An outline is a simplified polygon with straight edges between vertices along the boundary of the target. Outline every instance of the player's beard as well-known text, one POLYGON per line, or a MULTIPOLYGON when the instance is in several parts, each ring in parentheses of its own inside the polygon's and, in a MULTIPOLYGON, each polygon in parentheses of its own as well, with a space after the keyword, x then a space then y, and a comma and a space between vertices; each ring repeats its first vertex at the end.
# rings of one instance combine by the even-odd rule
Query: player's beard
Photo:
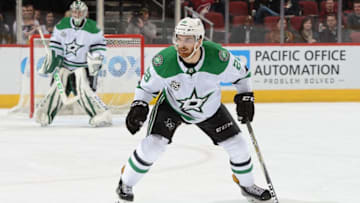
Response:
POLYGON ((183 58, 185 58, 189 57, 192 53, 194 49, 194 47, 193 47, 190 49, 186 47, 179 47, 178 50, 179 55, 183 58))

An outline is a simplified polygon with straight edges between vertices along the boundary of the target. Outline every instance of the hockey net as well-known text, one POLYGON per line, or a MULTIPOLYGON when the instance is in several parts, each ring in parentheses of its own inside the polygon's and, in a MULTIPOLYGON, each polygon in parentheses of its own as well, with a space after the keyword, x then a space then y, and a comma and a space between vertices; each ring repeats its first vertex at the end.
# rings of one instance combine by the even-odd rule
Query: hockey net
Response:
MULTIPOLYGON (((133 99, 135 89, 138 82, 144 71, 144 40, 143 35, 105 35, 107 49, 102 68, 98 73, 97 82, 97 94, 106 105, 111 109, 112 113, 117 114, 127 112, 133 99)), ((26 65, 22 77, 21 91, 18 105, 11 110, 11 114, 25 114, 33 117, 37 105, 47 93, 50 87, 52 75, 45 75, 38 72, 45 58, 45 49, 42 41, 39 35, 33 35, 30 41, 30 50, 29 65, 26 65)), ((76 115, 85 113, 76 102, 65 106, 58 114, 67 115, 76 115)), ((45 36, 47 45, 50 40, 50 35, 45 36)))

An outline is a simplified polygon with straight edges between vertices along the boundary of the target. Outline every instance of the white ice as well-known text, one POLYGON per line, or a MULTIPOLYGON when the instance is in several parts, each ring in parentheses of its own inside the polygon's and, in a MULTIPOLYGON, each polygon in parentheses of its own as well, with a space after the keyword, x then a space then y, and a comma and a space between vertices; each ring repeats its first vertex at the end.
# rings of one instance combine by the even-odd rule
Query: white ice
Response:
MULTIPOLYGON (((120 174, 120 169, 139 142, 145 136, 145 127, 135 136, 130 135, 124 126, 124 118, 119 116, 115 117, 115 126, 108 128, 90 128, 87 116, 66 117, 57 117, 51 126, 42 128, 32 120, 7 116, 7 110, 0 110, 0 203, 114 203, 117 198, 115 190, 120 174)), ((257 138, 275 189, 281 203, 359 203, 360 199, 358 192, 360 188, 360 103, 290 103, 260 104, 256 105, 256 113, 253 127, 257 138)), ((177 131, 165 154, 156 162, 150 171, 135 187, 135 203, 246 203, 238 188, 232 181, 228 157, 221 147, 212 145, 211 141, 195 125, 181 125, 177 131)), ((248 140, 254 161, 256 183, 266 187, 266 182, 245 126, 241 125, 243 135, 248 140)), ((234 113, 235 105, 227 104, 229 110, 234 113)))

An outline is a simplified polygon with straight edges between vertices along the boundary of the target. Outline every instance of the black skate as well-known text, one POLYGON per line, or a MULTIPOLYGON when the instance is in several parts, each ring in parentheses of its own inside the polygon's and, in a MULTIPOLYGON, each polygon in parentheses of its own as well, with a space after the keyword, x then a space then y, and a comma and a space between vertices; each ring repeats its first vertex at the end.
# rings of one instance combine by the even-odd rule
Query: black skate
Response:
POLYGON ((262 188, 254 184, 254 185, 248 187, 244 187, 239 184, 239 180, 237 179, 235 175, 233 175, 233 179, 236 184, 240 187, 242 195, 247 198, 248 201, 252 203, 264 203, 269 201, 267 200, 271 200, 271 195, 269 190, 265 189, 262 188))
POLYGON ((134 198, 134 193, 133 195, 132 187, 126 185, 122 183, 122 181, 120 178, 119 184, 116 190, 116 192, 118 195, 121 201, 118 202, 120 203, 133 202, 134 198))

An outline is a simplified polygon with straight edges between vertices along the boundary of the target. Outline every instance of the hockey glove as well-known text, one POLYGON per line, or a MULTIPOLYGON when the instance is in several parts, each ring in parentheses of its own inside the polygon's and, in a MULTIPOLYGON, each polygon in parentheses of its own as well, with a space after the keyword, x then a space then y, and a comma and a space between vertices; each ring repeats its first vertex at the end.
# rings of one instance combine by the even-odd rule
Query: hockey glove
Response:
POLYGON ((236 107, 238 118, 239 122, 240 120, 242 124, 246 123, 248 121, 252 121, 254 116, 254 96, 253 92, 245 92, 247 93, 243 93, 235 95, 234 100, 236 107))
POLYGON ((130 133, 133 134, 134 134, 140 130, 140 129, 147 117, 148 111, 149 113, 149 108, 147 103, 143 101, 139 100, 136 100, 132 102, 130 110, 126 118, 126 126, 130 133))
POLYGON ((96 53, 92 54, 89 52, 87 54, 87 62, 90 76, 96 76, 98 72, 101 68, 104 56, 97 54, 96 53))
POLYGON ((54 50, 50 50, 50 52, 46 55, 43 63, 41 67, 38 72, 41 74, 47 74, 52 73, 55 69, 56 67, 61 66, 63 59, 63 57, 61 56, 56 56, 56 54, 54 50))

